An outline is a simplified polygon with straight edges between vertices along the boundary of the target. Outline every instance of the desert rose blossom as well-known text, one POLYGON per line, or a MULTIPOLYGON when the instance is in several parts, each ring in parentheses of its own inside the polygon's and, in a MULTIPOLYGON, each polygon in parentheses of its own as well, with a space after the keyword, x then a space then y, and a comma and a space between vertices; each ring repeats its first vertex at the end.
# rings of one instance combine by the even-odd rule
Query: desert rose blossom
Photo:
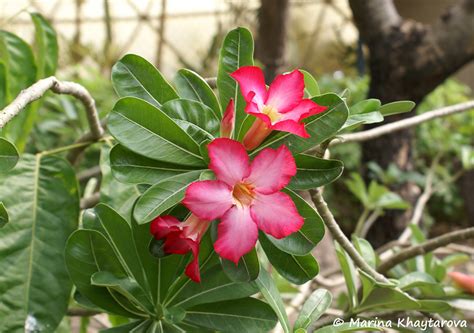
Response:
POLYGON ((210 161, 209 168, 215 173, 217 180, 196 181, 187 188, 183 203, 190 211, 201 219, 208 220, 219 219, 217 240, 214 244, 214 249, 220 256, 237 264, 240 258, 247 253, 255 246, 258 236, 258 229, 276 238, 281 239, 300 229, 304 222, 290 196, 280 191, 296 173, 296 167, 294 159, 287 147, 283 146, 277 149, 266 148, 259 153, 250 164, 248 155, 243 145, 235 140, 224 138, 219 138, 212 141, 208 146, 210 161))
POLYGON ((193 260, 186 266, 185 274, 191 279, 196 282, 200 282, 199 262, 198 258, 199 254, 199 247, 202 238, 211 223, 200 219, 192 214, 183 222, 181 222, 173 216, 161 216, 152 221, 150 228, 150 231, 157 240, 164 239, 164 251, 169 254, 184 254, 191 252, 193 256, 193 260))
POLYGON ((302 120, 310 116, 323 112, 327 108, 317 104, 309 99, 304 99, 304 76, 299 70, 295 70, 290 73, 278 75, 270 85, 268 91, 265 84, 263 71, 259 67, 253 66, 244 66, 235 71, 231 75, 239 84, 243 96, 246 102, 245 112, 258 118, 246 134, 243 140, 244 145, 249 151, 255 148, 274 130, 285 131, 306 138, 310 137, 305 128, 302 120))
POLYGON ((463 273, 457 272, 452 272, 448 273, 449 277, 461 288, 467 292, 474 295, 474 276, 471 276, 463 273))
POLYGON ((220 132, 220 136, 224 138, 230 138, 232 134, 234 123, 234 103, 233 99, 230 99, 223 116, 221 123, 220 132))

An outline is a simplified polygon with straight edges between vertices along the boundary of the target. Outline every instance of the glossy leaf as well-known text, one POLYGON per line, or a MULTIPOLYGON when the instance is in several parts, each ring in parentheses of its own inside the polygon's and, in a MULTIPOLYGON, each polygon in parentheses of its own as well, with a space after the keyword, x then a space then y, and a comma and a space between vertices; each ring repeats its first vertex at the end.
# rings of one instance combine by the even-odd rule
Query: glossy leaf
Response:
POLYGON ((67 162, 57 157, 24 155, 16 167, 6 175, 0 175, 0 197, 9 214, 10 222, 0 229, 0 269, 1 273, 0 294, 0 318, 2 318, 2 329, 6 332, 24 332, 26 322, 32 325, 34 330, 54 330, 59 324, 66 311, 72 287, 65 265, 63 252, 68 237, 77 226, 79 215, 79 200, 77 184, 73 170, 67 162))
POLYGON ((362 238, 357 237, 353 237, 353 242, 355 247, 359 253, 370 266, 375 269, 376 268, 377 260, 377 256, 375 252, 370 243, 366 240, 362 238))
POLYGON ((308 72, 300 69, 300 72, 304 75, 305 93, 306 98, 309 98, 320 95, 320 91, 319 86, 315 78, 308 72))
POLYGON ((379 108, 379 112, 384 116, 388 116, 397 114, 409 112, 413 110, 416 104, 414 102, 410 101, 396 101, 394 102, 388 103, 383 105, 379 108))
POLYGON ((373 112, 379 110, 381 104, 380 100, 376 99, 366 99, 368 100, 363 100, 357 103, 350 107, 349 111, 350 115, 366 114, 367 113, 373 112))
POLYGON ((179 293, 169 305, 186 309, 198 304, 215 302, 238 299, 250 296, 258 292, 258 290, 254 284, 243 282, 237 282, 230 280, 222 270, 220 266, 218 265, 206 271, 202 276, 201 283, 188 283, 179 293))
POLYGON ((323 289, 316 289, 306 301, 303 306, 296 320, 293 328, 294 330, 301 329, 307 329, 310 325, 312 323, 318 320, 330 306, 332 301, 332 297, 331 293, 327 290, 323 289))
POLYGON ((313 156, 302 154, 295 155, 295 160, 297 168, 297 174, 292 179, 288 187, 294 190, 306 190, 315 188, 329 184, 338 178, 342 174, 344 166, 342 162, 337 160, 331 160, 319 158, 313 156))
POLYGON ((382 122, 384 119, 383 115, 378 111, 373 111, 375 112, 364 113, 362 114, 350 115, 341 130, 344 130, 353 129, 363 124, 370 124, 382 122))
POLYGON ((216 137, 219 135, 220 121, 211 108, 200 102, 191 100, 181 99, 177 99, 164 103, 160 109, 170 117, 170 118, 184 120, 195 125, 209 133, 212 137, 216 137))
POLYGON ((328 93, 311 98, 313 101, 323 106, 327 106, 327 110, 322 113, 315 115, 304 120, 306 130, 311 137, 309 138, 304 138, 285 132, 274 131, 260 146, 250 154, 254 155, 263 149, 268 147, 277 148, 284 144, 295 154, 301 153, 312 148, 337 134, 337 133, 344 125, 348 117, 348 109, 344 100, 336 94, 328 93))
POLYGON ((123 145, 134 152, 146 157, 161 161, 183 165, 195 166, 199 166, 203 165, 203 161, 200 155, 199 147, 187 133, 183 130, 168 116, 163 112, 152 105, 142 100, 130 97, 126 97, 118 101, 114 107, 114 109, 109 116, 109 129, 113 136, 123 145))
POLYGON ((226 259, 220 258, 223 271, 231 280, 241 282, 247 282, 255 280, 259 274, 260 266, 257 253, 254 247, 250 252, 246 254, 239 260, 238 265, 226 259))
POLYGON ((204 79, 196 73, 188 69, 180 69, 177 73, 174 79, 174 84, 175 82, 177 92, 181 98, 198 101, 212 109, 216 117, 221 118, 222 116, 222 111, 216 96, 212 89, 204 79))
POLYGON ((282 239, 277 239, 269 235, 268 238, 276 247, 285 252, 295 255, 300 256, 308 254, 321 240, 324 235, 325 230, 323 221, 315 209, 296 193, 288 189, 284 189, 284 192, 290 195, 296 206, 299 213, 305 220, 303 227, 298 231, 282 239))
POLYGON ((0 228, 4 227, 9 221, 9 216, 7 211, 3 203, 4 202, 0 202, 0 228))
POLYGON ((149 222, 170 208, 182 201, 184 197, 184 193, 188 185, 192 182, 198 180, 201 173, 201 171, 195 171, 168 178, 150 187, 137 201, 133 214, 138 223, 141 224, 149 222))
POLYGON ((102 333, 123 333, 138 332, 138 330, 145 333, 147 328, 151 324, 152 320, 147 319, 149 320, 143 320, 133 321, 133 322, 118 326, 117 326, 99 331, 102 333))
POLYGON ((253 65, 253 59, 254 43, 252 35, 250 31, 242 27, 238 27, 227 34, 223 42, 219 57, 219 61, 217 77, 217 87, 219 94, 219 100, 222 108, 225 108, 232 98, 235 104, 235 114, 234 139, 238 135, 242 124, 247 115, 244 111, 245 106, 245 102, 241 94, 237 82, 229 75, 234 71, 243 66, 253 65))
POLYGON ((265 269, 261 268, 260 273, 258 277, 255 282, 264 298, 271 307, 277 316, 280 323, 285 333, 291 332, 289 321, 288 317, 286 313, 285 306, 282 300, 279 292, 271 276, 265 269))
POLYGON ((339 263, 344 277, 348 293, 349 298, 349 302, 351 309, 355 308, 358 303, 356 282, 357 276, 356 270, 351 258, 347 254, 340 246, 340 245, 336 243, 336 252, 339 263))
POLYGON ((275 326, 277 321, 275 315, 270 307, 265 303, 259 300, 252 298, 244 298, 239 300, 227 301, 215 303, 199 305, 189 309, 186 313, 185 322, 205 327, 211 329, 219 331, 232 333, 253 332, 268 332, 275 326))
POLYGON ((282 277, 292 283, 300 285, 314 278, 319 272, 319 266, 315 258, 310 253, 303 256, 296 256, 282 251, 272 244, 268 239, 266 235, 262 233, 259 238, 261 244, 269 261, 282 277))
POLYGON ((54 75, 56 71, 58 63, 58 45, 56 32, 47 20, 41 15, 37 13, 30 13, 35 27, 35 53, 37 68, 37 79, 39 79, 54 75))
POLYGON ((119 97, 125 97, 129 96, 142 99, 156 106, 159 106, 170 100, 178 98, 177 94, 173 88, 166 80, 160 72, 150 63, 145 59, 137 55, 131 54, 127 54, 116 63, 112 69, 112 83, 115 90, 119 97))
POLYGON ((420 287, 430 286, 434 286, 438 283, 432 276, 426 273, 422 272, 410 272, 410 273, 400 278, 398 287, 405 291, 415 288, 420 287))
POLYGON ((19 154, 16 148, 12 143, 5 139, 0 137, 0 174, 6 172, 15 167, 19 159, 19 154))

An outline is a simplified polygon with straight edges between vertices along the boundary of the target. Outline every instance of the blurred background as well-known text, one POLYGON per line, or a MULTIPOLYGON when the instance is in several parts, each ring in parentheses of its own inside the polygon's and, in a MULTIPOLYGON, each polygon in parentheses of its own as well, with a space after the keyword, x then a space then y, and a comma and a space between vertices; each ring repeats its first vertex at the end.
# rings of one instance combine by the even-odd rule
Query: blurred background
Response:
MULTIPOLYGON (((474 69, 472 47, 474 40, 471 27, 474 18, 472 1, 448 0, 396 0, 394 4, 402 24, 383 38, 374 38, 371 33, 378 30, 377 21, 369 19, 380 14, 382 25, 384 12, 392 10, 383 5, 374 12, 367 11, 374 1, 341 0, 94 0, 1 0, 0 5, 0 28, 15 33, 30 43, 34 29, 27 12, 38 11, 53 24, 60 41, 60 67, 56 75, 61 79, 74 80, 86 86, 95 98, 103 117, 109 112, 117 98, 110 84, 110 70, 114 63, 126 53, 137 53, 152 62, 171 80, 178 69, 187 67, 207 77, 215 77, 219 48, 226 32, 238 25, 249 27, 255 35, 257 64, 264 67, 269 81, 277 74, 296 67, 306 69, 316 77, 322 92, 350 90, 345 95, 350 105, 368 97, 380 98, 384 103, 401 99, 414 100, 419 106, 410 114, 394 117, 398 119, 471 99, 474 85, 474 69), (429 41, 439 33, 460 47, 455 50, 449 45, 434 56, 429 41), (468 28, 464 30, 449 25, 454 21, 468 28)), ((372 181, 399 195, 410 207, 414 206, 429 181, 437 185, 422 216, 422 227, 433 236, 455 228, 474 224, 473 172, 466 168, 463 159, 473 146, 474 118, 471 112, 430 122, 412 131, 403 131, 370 143, 341 145, 332 151, 332 157, 342 159, 347 167, 341 180, 327 188, 328 196, 337 191, 338 196, 330 201, 336 216, 347 232, 352 230, 361 212, 360 203, 348 184, 354 179, 352 173, 361 174, 366 184, 372 181), (430 169, 433 177, 426 179, 430 169)), ((41 111, 45 121, 39 123, 32 136, 32 151, 70 141, 86 127, 74 101, 63 96, 49 101, 41 111)), ((397 237, 409 221, 412 208, 401 210, 382 209, 368 237, 376 246, 397 237)))

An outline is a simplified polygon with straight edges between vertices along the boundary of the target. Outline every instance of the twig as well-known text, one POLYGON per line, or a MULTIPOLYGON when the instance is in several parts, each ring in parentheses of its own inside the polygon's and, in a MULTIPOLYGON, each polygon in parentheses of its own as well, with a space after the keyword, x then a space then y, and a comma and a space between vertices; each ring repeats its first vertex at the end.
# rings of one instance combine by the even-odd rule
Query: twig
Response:
POLYGON ((331 142, 331 146, 343 143, 358 142, 367 141, 388 134, 415 126, 432 119, 443 117, 470 110, 474 108, 474 101, 470 101, 461 103, 427 112, 419 115, 398 121, 377 127, 369 130, 356 133, 344 134, 340 136, 331 142))
POLYGON ((98 192, 96 192, 91 195, 91 196, 83 198, 80 201, 80 207, 81 209, 85 209, 93 207, 100 201, 100 193, 98 192))
POLYGON ((71 308, 67 310, 67 316, 72 316, 85 317, 92 316, 102 313, 94 310, 83 309, 79 308, 71 308))
POLYGON ((431 239, 421 244, 416 245, 405 249, 392 256, 383 262, 378 266, 377 271, 383 274, 387 272, 392 268, 401 263, 416 256, 421 255, 454 242, 460 241, 472 238, 474 238, 474 227, 470 227, 465 229, 459 230, 445 234, 441 236, 431 239))
POLYGON ((381 215, 382 213, 382 211, 377 209, 378 210, 373 211, 367 219, 364 224, 360 233, 360 236, 358 237, 365 238, 368 232, 372 226, 381 215))
POLYGON ((83 183, 90 179, 90 178, 99 176, 101 173, 101 171, 100 166, 95 166, 93 167, 77 173, 77 178, 80 183, 83 183))
POLYGON ((205 80, 209 85, 212 88, 216 88, 217 86, 217 78, 215 77, 208 77, 210 78, 205 78, 205 80))
POLYGON ((377 281, 384 283, 389 283, 389 281, 381 274, 376 271, 365 261, 342 231, 333 216, 322 196, 320 187, 318 189, 310 191, 311 192, 313 201, 323 221, 335 240, 336 240, 347 253, 358 267, 377 281))

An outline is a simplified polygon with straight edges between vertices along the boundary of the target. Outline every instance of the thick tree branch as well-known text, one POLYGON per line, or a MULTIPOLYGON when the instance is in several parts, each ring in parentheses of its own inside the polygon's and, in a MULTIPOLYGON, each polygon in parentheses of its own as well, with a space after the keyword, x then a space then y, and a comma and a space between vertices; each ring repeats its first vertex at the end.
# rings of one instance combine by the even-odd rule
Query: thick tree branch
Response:
POLYGON ((105 133, 100 123, 94 100, 86 89, 82 86, 76 83, 70 82, 63 82, 58 80, 54 77, 48 77, 37 82, 28 88, 24 90, 7 106, 0 112, 0 128, 2 128, 12 119, 17 115, 28 105, 44 96, 45 93, 50 90, 57 94, 65 94, 70 95, 78 99, 83 105, 87 114, 87 116, 91 132, 91 140, 97 140, 105 133))
POLYGON ((431 239, 421 244, 415 245, 405 249, 401 251, 384 261, 378 266, 377 271, 383 274, 389 271, 390 269, 403 262, 414 257, 430 252, 436 249, 458 241, 474 238, 474 227, 470 227, 465 229, 459 230, 445 234, 441 236, 431 239))
POLYGON ((388 32, 392 27, 400 24, 401 18, 398 13, 392 0, 350 0, 349 2, 354 18, 356 24, 361 34, 365 39, 369 40, 373 38, 379 38, 388 32))
POLYGON ((474 100, 438 109, 405 119, 384 125, 368 130, 356 133, 344 134, 332 141, 330 147, 341 143, 360 142, 371 140, 381 136, 389 134, 409 128, 413 127, 422 123, 436 118, 445 117, 457 113, 469 111, 474 109, 474 100))

